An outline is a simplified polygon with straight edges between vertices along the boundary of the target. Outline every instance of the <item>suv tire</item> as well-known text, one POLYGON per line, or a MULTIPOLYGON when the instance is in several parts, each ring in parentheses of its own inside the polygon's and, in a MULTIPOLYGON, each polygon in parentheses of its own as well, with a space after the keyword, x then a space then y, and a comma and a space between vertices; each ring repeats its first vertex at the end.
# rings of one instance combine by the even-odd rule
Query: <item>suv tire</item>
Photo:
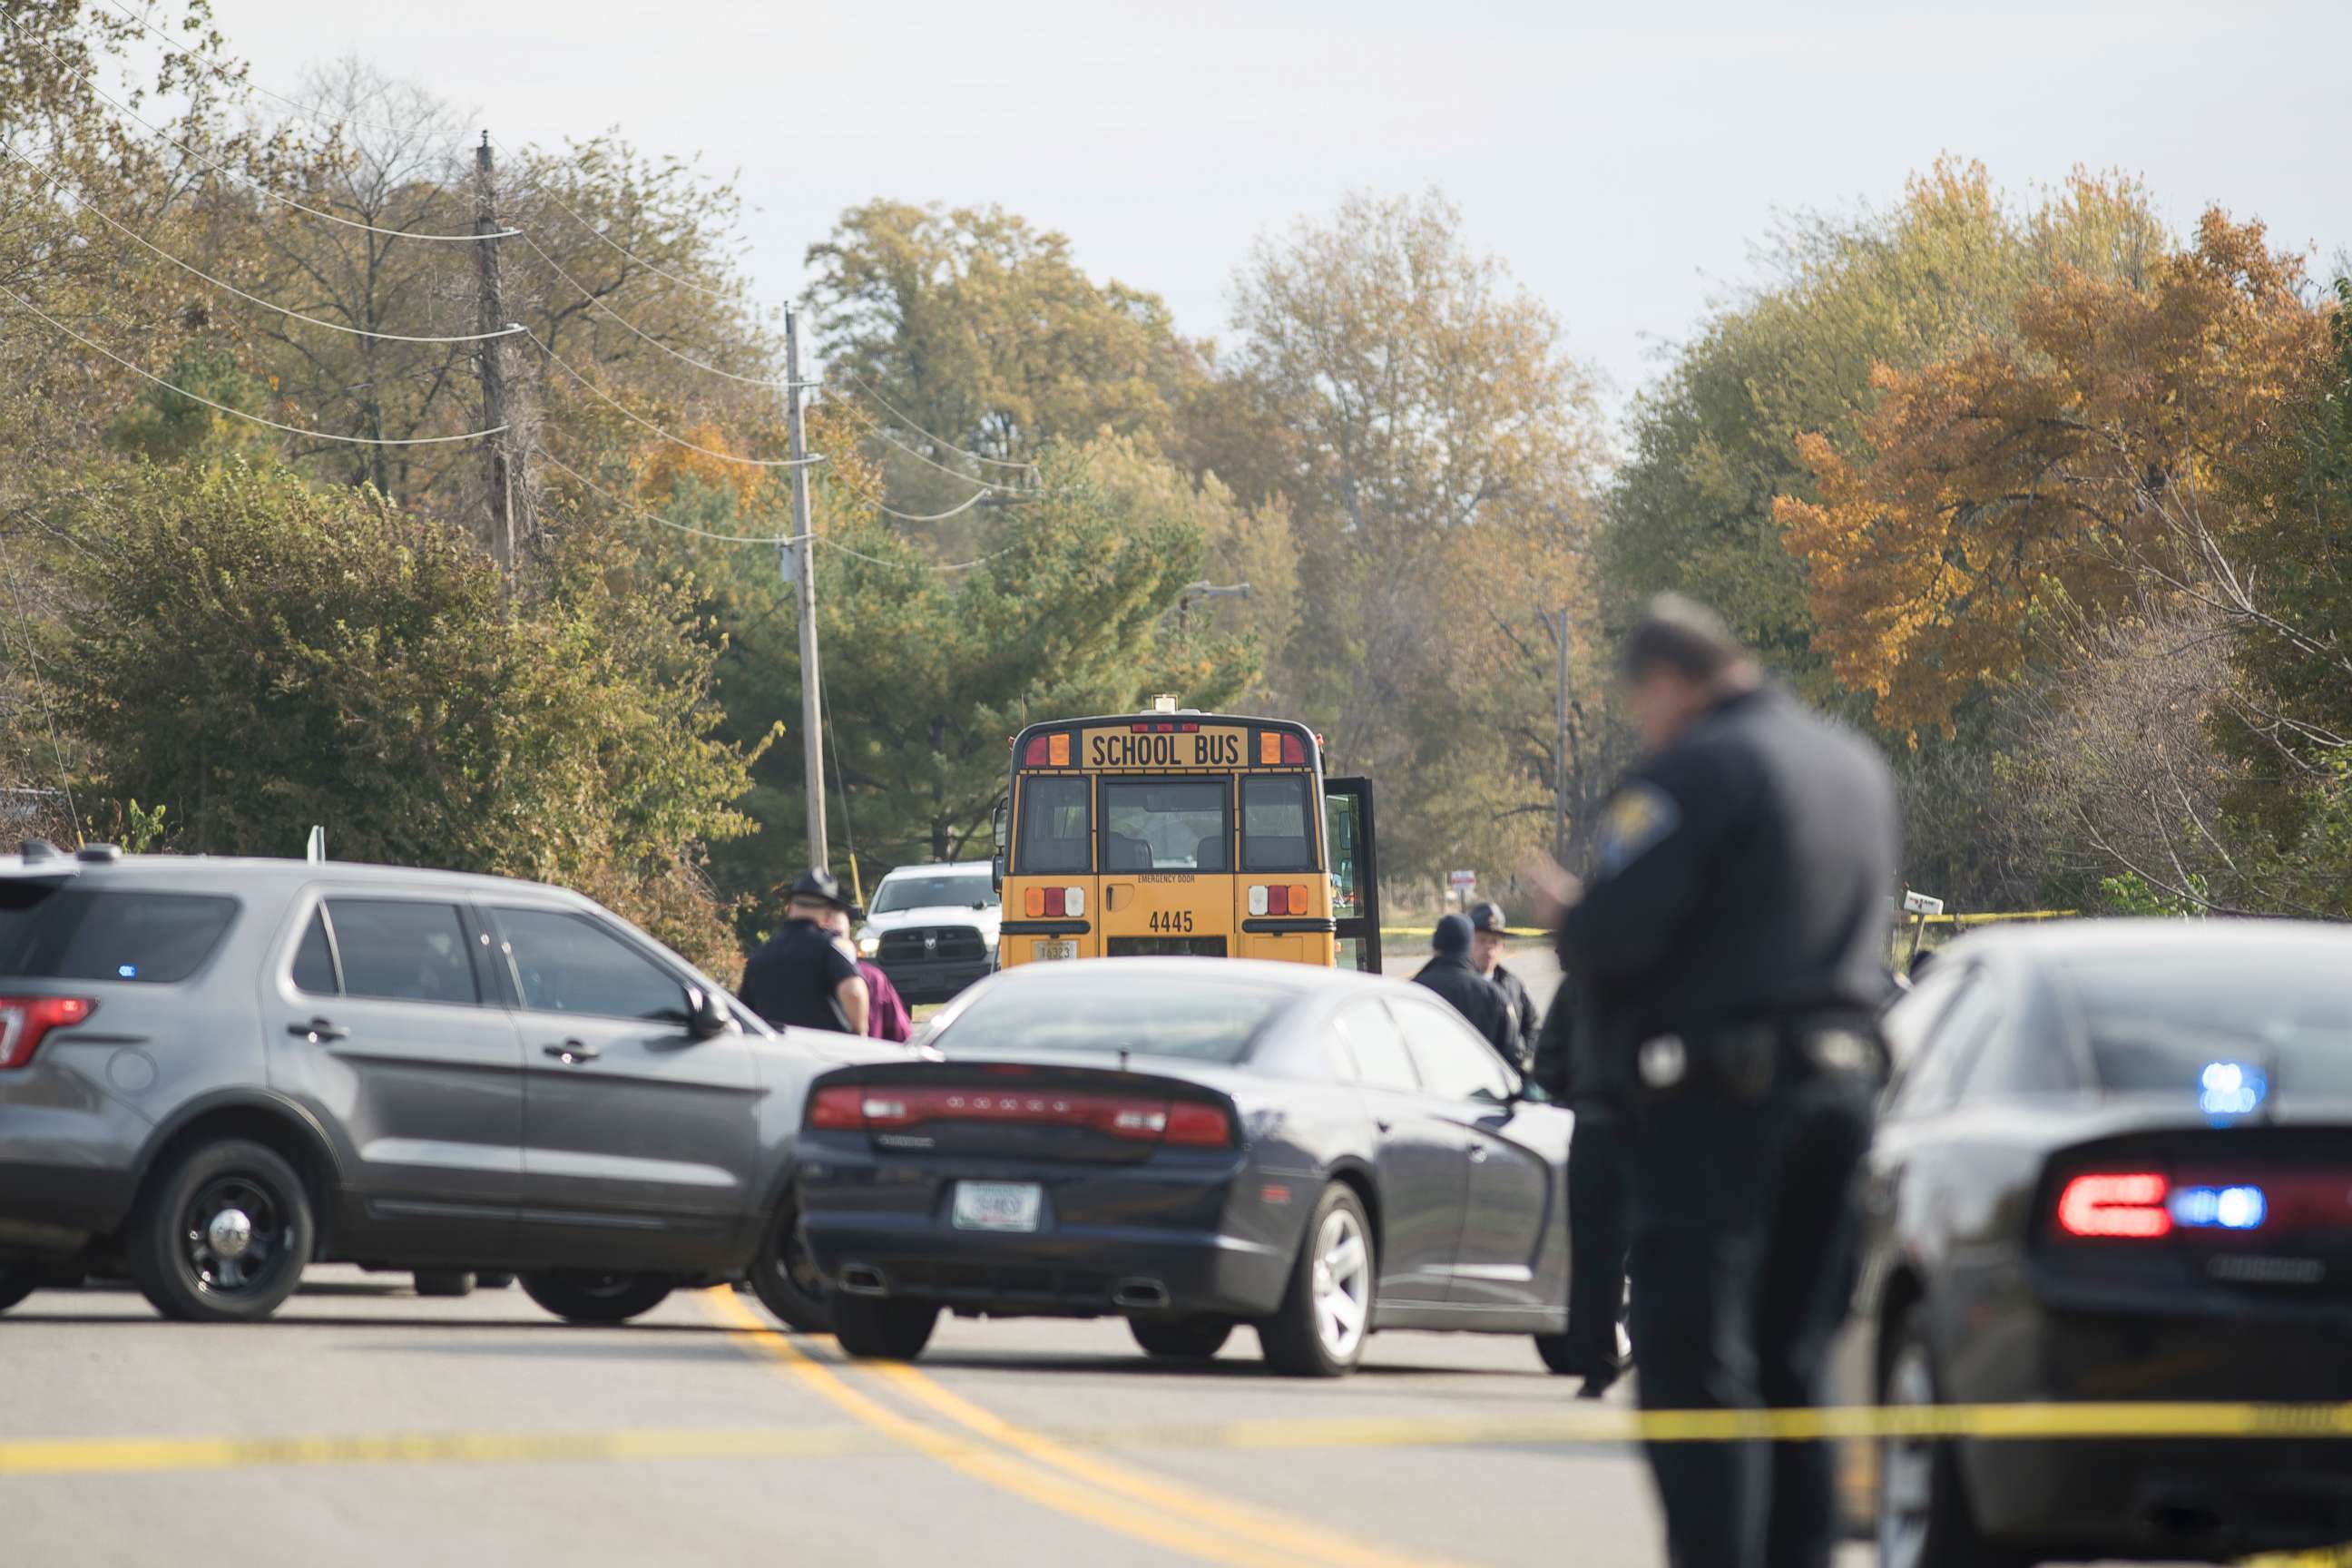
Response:
POLYGON ((468 1295, 475 1287, 475 1278, 469 1272, 446 1270, 420 1270, 413 1273, 413 1284, 415 1295, 425 1298, 459 1298, 468 1295))
POLYGON ((854 1357, 908 1362, 919 1355, 933 1332, 941 1308, 935 1302, 895 1299, 839 1295, 834 1299, 835 1331, 841 1347, 854 1357))
POLYGON ((520 1279, 523 1289, 540 1306, 565 1321, 578 1323, 609 1325, 622 1323, 654 1309, 670 1294, 674 1287, 667 1277, 642 1274, 602 1274, 569 1271, 561 1273, 526 1274, 520 1279))
POLYGON ((1129 1326, 1139 1346, 1152 1358, 1174 1360, 1205 1360, 1214 1357, 1229 1338, 1235 1324, 1229 1319, 1213 1317, 1192 1317, 1173 1321, 1130 1319, 1129 1326))
MULTIPOLYGON (((2038 1554, 1990 1542, 1979 1532, 1952 1442, 1942 1438, 1883 1439, 1878 1458, 1874 1535, 1885 1568, 2032 1568, 2042 1561, 2038 1554)), ((1918 1307, 1904 1311, 1885 1342, 1879 1400, 1885 1405, 1933 1405, 1944 1403, 1940 1385, 1918 1307)))
POLYGON ((750 1281, 755 1293, 770 1312, 790 1328, 813 1335, 835 1331, 834 1301, 798 1237, 797 1204, 789 1194, 772 1217, 754 1263, 750 1281))
POLYGON ((298 1289, 315 1246, 315 1225, 310 1199, 299 1173, 278 1152, 250 1140, 232 1139, 194 1147, 179 1156, 152 1184, 127 1231, 125 1257, 131 1277, 150 1303, 166 1318, 185 1321, 250 1322, 268 1318, 298 1289))
POLYGON ((28 1263, 0 1265, 0 1312, 5 1312, 21 1302, 40 1287, 42 1280, 37 1268, 28 1263))

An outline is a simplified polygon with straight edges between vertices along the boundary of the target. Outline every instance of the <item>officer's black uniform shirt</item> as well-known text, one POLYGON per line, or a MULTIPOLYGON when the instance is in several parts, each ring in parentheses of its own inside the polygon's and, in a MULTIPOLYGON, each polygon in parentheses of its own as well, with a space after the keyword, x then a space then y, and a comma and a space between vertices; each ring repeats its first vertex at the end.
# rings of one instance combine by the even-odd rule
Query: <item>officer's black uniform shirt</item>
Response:
POLYGON ((805 919, 790 919, 780 932, 747 959, 739 998, 771 1025, 851 1032, 835 994, 842 981, 861 978, 854 951, 846 941, 805 919))
POLYGON ((1514 1030, 1513 1043, 1506 1051, 1514 1062, 1524 1069, 1529 1068, 1535 1059, 1542 1022, 1540 1015, 1524 984, 1504 965, 1497 964, 1489 979, 1501 989, 1509 1010, 1514 1030))
POLYGON ((1877 752, 1853 731, 1811 713, 1776 688, 1768 687, 1726 700, 1632 773, 1607 806, 1597 839, 1592 878, 1559 931, 1563 961, 1607 1015, 1606 1053, 1613 1058, 1649 1034, 1702 1032, 1710 1026, 1829 1015, 1870 1016, 1885 989, 1887 903, 1897 882, 1899 825, 1891 774, 1877 752))
POLYGON ((1503 990, 1478 973, 1465 957, 1441 955, 1433 958, 1412 979, 1447 1002, 1491 1043, 1505 1060, 1515 1065, 1519 1061, 1515 1021, 1503 990))

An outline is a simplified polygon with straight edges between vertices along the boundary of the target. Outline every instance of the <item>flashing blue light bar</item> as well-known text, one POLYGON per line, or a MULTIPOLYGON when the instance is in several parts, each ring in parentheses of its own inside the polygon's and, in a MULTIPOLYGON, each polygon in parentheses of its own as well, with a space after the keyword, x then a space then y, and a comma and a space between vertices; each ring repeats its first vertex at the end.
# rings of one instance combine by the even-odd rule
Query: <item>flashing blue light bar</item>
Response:
POLYGON ((2267 1201, 2262 1188, 2251 1185, 2198 1186, 2177 1189, 2168 1204, 2176 1225, 2185 1227, 2252 1231, 2263 1226, 2267 1215, 2267 1201))
POLYGON ((2255 1110, 2264 1100, 2269 1087, 2266 1077, 2259 1068, 2239 1062, 2219 1061, 2205 1065, 2200 1075, 2199 1108, 2209 1117, 2226 1117, 2246 1115, 2255 1110))

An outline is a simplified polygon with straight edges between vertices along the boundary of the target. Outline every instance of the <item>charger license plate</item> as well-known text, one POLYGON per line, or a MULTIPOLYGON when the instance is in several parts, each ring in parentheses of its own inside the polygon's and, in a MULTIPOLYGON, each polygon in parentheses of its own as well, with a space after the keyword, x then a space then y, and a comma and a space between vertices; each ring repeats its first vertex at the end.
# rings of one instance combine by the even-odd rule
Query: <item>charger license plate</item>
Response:
POLYGON ((1042 1188, 1038 1184, 965 1181, 956 1184, 951 1214, 954 1228, 1006 1232, 1034 1232, 1038 1230, 1042 1213, 1042 1188))
POLYGON ((1036 960, 1075 960, 1077 955, 1077 942, 1073 940, 1040 940, 1034 943, 1034 955, 1036 960))

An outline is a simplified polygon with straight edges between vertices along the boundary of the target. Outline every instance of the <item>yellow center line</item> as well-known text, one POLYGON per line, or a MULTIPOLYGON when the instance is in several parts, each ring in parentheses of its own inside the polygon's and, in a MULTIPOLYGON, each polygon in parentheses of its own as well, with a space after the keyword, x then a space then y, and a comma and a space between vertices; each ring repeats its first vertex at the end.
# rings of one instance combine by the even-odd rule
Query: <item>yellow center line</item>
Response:
POLYGON ((1445 1560, 1421 1553, 1402 1555, 1370 1545, 1346 1534, 1274 1511, 1153 1477, 1019 1426, 955 1394, 908 1364, 883 1363, 877 1371, 909 1397, 973 1432, 1081 1481, 1144 1504, 1163 1508, 1182 1516, 1219 1518, 1297 1556, 1353 1568, 1443 1568, 1445 1560))
POLYGON ((1007 1457, 998 1449, 931 1428, 880 1403, 801 1351, 787 1336, 766 1324, 738 1301, 732 1289, 722 1288, 702 1293, 713 1314, 738 1326, 737 1342, 777 1363, 806 1387, 842 1411, 965 1475, 1063 1514, 1179 1553, 1234 1568, 1300 1568, 1297 1553, 1272 1550, 1215 1518, 1141 1509, 1101 1496, 1039 1467, 1007 1457))

